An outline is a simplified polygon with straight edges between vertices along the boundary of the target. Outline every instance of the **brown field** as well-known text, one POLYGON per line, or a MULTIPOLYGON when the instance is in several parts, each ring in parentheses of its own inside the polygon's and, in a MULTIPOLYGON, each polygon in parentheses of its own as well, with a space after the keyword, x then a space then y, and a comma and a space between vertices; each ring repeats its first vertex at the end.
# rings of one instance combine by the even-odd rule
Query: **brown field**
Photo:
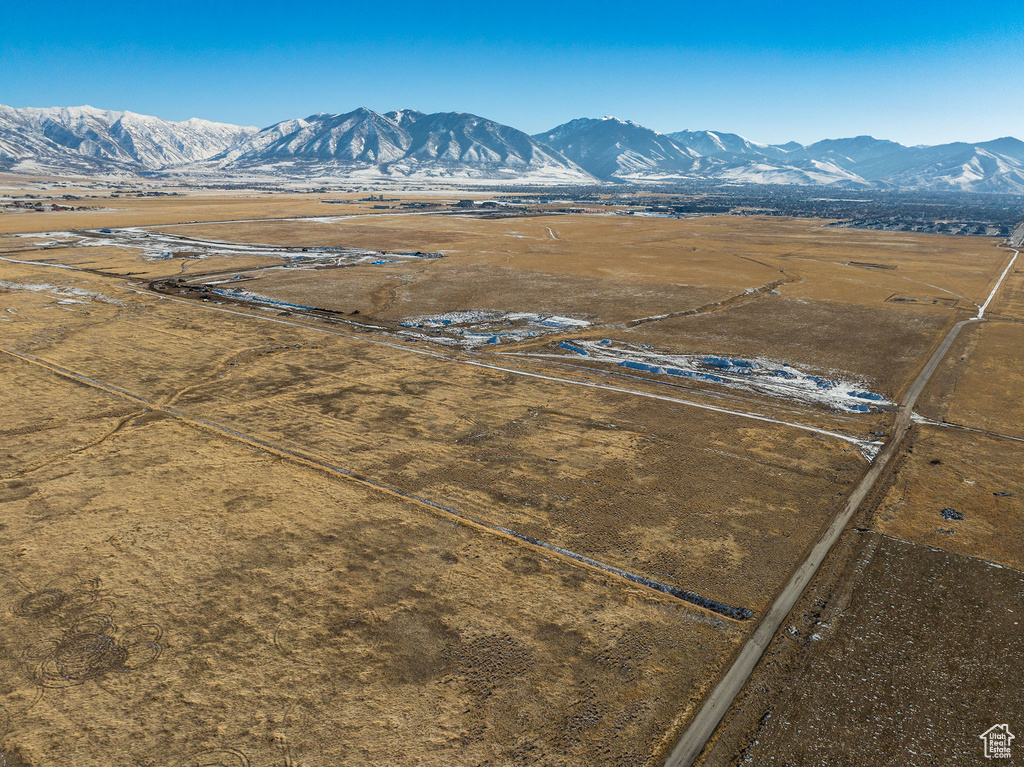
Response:
POLYGON ((681 351, 751 357, 761 355, 786 362, 805 370, 842 371, 864 381, 870 388, 897 401, 915 376, 936 341, 962 315, 947 311, 898 307, 888 303, 873 305, 852 304, 842 305, 827 301, 792 298, 780 287, 780 295, 768 295, 721 312, 710 312, 693 317, 679 317, 612 332, 610 337, 681 351))
POLYGON ((1020 712, 1020 691, 1024 685, 1024 645, 1019 641, 1024 613, 1024 574, 990 566, 973 559, 869 534, 860 576, 842 616, 829 625, 819 625, 806 664, 795 674, 737 762, 759 765, 935 765, 984 763, 982 740, 977 737, 996 723, 1013 722, 1020 712))
POLYGON ((384 494, 346 483, 138 410, 133 420, 88 453, 51 463, 4 486, 5 545, 0 692, 11 724, 3 751, 25 764, 136 765, 191 764, 190 753, 236 749, 254 764, 341 764, 448 763, 453 753, 468 761, 511 763, 588 763, 609 758, 643 762, 741 635, 734 626, 654 595, 586 574, 507 542, 489 540, 384 494), (93 658, 72 640, 103 634, 128 652, 125 659, 93 658))
POLYGON ((174 227, 173 232, 194 237, 295 246, 351 246, 377 249, 440 251, 452 258, 430 266, 453 269, 469 264, 534 272, 635 282, 720 288, 731 294, 785 277, 789 295, 799 298, 875 304, 896 294, 910 298, 957 297, 965 308, 981 301, 990 289, 996 266, 1007 259, 994 240, 829 228, 822 221, 766 218, 710 217, 684 220, 602 216, 551 216, 493 220, 461 216, 377 215, 324 221, 258 222, 174 227), (847 267, 852 260, 896 264, 896 270, 847 267))
MULTIPOLYGON (((219 313, 177 302, 107 290, 126 306, 101 304, 62 320, 56 338, 25 322, 13 324, 6 346, 202 421, 214 423, 289 450, 295 450, 488 521, 740 607, 762 609, 793 561, 769 555, 781 545, 797 553, 807 547, 865 464, 852 446, 792 429, 657 400, 515 375, 302 327, 219 313)), ((29 293, 22 315, 46 317, 45 296, 29 293)), ((103 278, 75 276, 77 285, 104 290, 103 278)))
POLYGON ((917 425, 868 521, 860 542, 861 560, 831 592, 807 599, 802 616, 790 615, 796 669, 748 717, 761 723, 710 758, 706 764, 974 764, 984 759, 979 735, 997 722, 1010 721, 1020 712, 1022 589, 1024 585, 1024 441, 1020 425, 1024 407, 1020 392, 1021 325, 999 319, 1013 298, 1011 281, 996 296, 987 315, 997 319, 965 326, 918 403, 918 413, 944 423, 917 425))
POLYGON ((231 241, 304 246, 351 246, 393 250, 436 250, 487 266, 508 266, 518 270, 655 282, 660 285, 683 284, 730 288, 762 284, 774 280, 781 269, 795 273, 791 281, 802 286, 793 296, 853 302, 883 300, 895 293, 916 297, 959 294, 979 303, 991 286, 996 265, 1005 262, 1006 251, 996 249, 995 240, 830 228, 820 220, 721 216, 681 220, 610 216, 551 216, 493 220, 460 216, 378 215, 323 221, 257 222, 176 227, 173 231, 190 236, 231 241), (897 265, 897 270, 869 269, 845 265, 853 260, 897 265))
POLYGON ((997 298, 991 305, 987 313, 990 318, 997 319, 1006 319, 1020 321, 1024 320, 1024 260, 1019 256, 1013 266, 1008 273, 997 298))
POLYGON ((0 478, 6 479, 10 475, 47 464, 57 456, 61 457, 89 447, 106 434, 134 410, 128 403, 117 401, 100 392, 68 382, 62 386, 53 381, 53 375, 4 356, 0 361, 5 395, 0 401, 0 478), (50 387, 56 387, 60 408, 52 408, 55 392, 50 387))
POLYGON ((1019 468, 1024 464, 1024 442, 1015 442, 950 428, 922 426, 914 442, 913 451, 898 472, 888 493, 875 515, 875 528, 895 537, 996 563, 1024 571, 1024 479, 1019 468), (943 518, 941 511, 947 507, 965 516, 961 520, 943 518))
POLYGON ((1019 367, 1021 350, 1024 346, 1024 325, 1005 322, 986 322, 968 326, 962 330, 944 365, 937 373, 921 402, 919 412, 926 417, 1024 439, 1024 400, 1020 395, 1021 373, 1019 367))
MULTIPOLYGON (((45 232, 58 230, 179 224, 195 221, 219 221, 256 218, 283 218, 299 216, 322 216, 373 212, 371 202, 340 205, 323 203, 322 199, 343 199, 354 200, 367 194, 332 194, 328 195, 268 193, 254 192, 248 195, 226 195, 222 192, 198 193, 191 191, 185 197, 130 197, 110 198, 110 192, 78 191, 83 195, 94 195, 67 204, 78 206, 101 207, 106 209, 43 213, 27 212, 0 216, 0 234, 19 232, 45 232)), ((479 194, 453 194, 406 195, 408 199, 453 201, 462 197, 473 198, 479 194)))
MULTIPOLYGON (((1024 342, 1024 326, 1002 321, 988 321, 965 326, 917 405, 920 415, 948 425, 919 425, 913 446, 876 514, 877 529, 893 536, 1024 570, 1024 486, 1019 466, 1024 465, 1024 399, 1020 394, 1019 352, 1024 342), (964 520, 945 520, 940 514, 947 507, 966 515, 964 520)), ((1002 292, 991 305, 1004 305, 1002 292)))
MULTIPOLYGON (((595 325, 499 349, 543 351, 557 338, 620 338, 674 352, 760 356, 856 379, 897 398, 951 324, 974 313, 1006 256, 991 240, 835 230, 815 221, 721 217, 683 221, 612 216, 552 216, 494 220, 445 216, 359 216, 344 220, 223 223, 168 227, 179 222, 355 213, 359 207, 325 205, 312 195, 207 197, 107 200, 123 211, 4 215, 0 230, 33 232, 148 225, 193 237, 286 246, 442 251, 445 259, 319 269, 266 269, 273 256, 229 255, 149 261, 117 246, 29 249, 46 239, 0 237, 0 256, 33 264, 0 261, 0 523, 5 542, 0 595, 0 755, 14 765, 521 764, 656 764, 867 467, 856 441, 887 430, 892 413, 849 413, 719 386, 622 377, 584 360, 529 359, 404 339, 391 332, 403 317, 468 308, 587 316, 595 325), (150 280, 235 273, 259 295, 345 313, 318 317, 209 296, 185 298, 148 291, 150 280)), ((926 429, 895 484, 914 498, 887 498, 886 533, 927 544, 930 506, 949 493, 968 514, 951 542, 968 554, 1013 564, 1022 552, 998 537, 1019 513, 1019 480, 995 467, 996 448, 950 429, 926 429), (915 463, 934 446, 943 464, 915 463), (977 483, 965 491, 955 483, 972 470, 977 483), (990 496, 1001 481, 1015 497, 990 496)), ((993 335, 992 361, 1007 353, 1013 338, 993 335)))
POLYGON ((655 282, 622 280, 570 275, 473 264, 456 264, 454 259, 446 258, 433 263, 417 263, 387 267, 355 266, 340 270, 320 271, 315 275, 299 270, 276 270, 255 276, 244 287, 267 297, 291 303, 300 303, 348 313, 356 311, 368 318, 395 321, 414 316, 481 308, 514 312, 541 312, 569 314, 612 324, 625 323, 639 316, 695 308, 727 297, 723 291, 688 285, 662 285, 655 282))
POLYGON ((851 372, 882 393, 898 398, 943 330, 974 312, 991 287, 993 273, 1006 256, 991 240, 857 231, 825 227, 820 221, 722 217, 682 220, 600 216, 564 216, 487 220, 466 217, 374 216, 331 221, 271 222, 176 227, 171 231, 197 237, 283 245, 344 245, 386 250, 441 251, 448 257, 437 261, 315 272, 276 270, 257 274, 245 287, 267 297, 387 320, 464 309, 560 312, 587 316, 608 327, 663 313, 697 313, 621 330, 606 328, 581 333, 644 343, 673 352, 762 355, 815 370, 851 372), (849 262, 895 264, 894 270, 847 266, 849 262), (932 303, 933 296, 949 298, 950 302, 932 303))
MULTIPOLYGON (((94 246, 90 247, 69 247, 49 248, 34 252, 12 252, 0 250, 0 256, 7 255, 11 258, 65 264, 111 276, 119 276, 144 280, 164 279, 177 276, 188 276, 195 271, 202 271, 211 262, 185 256, 164 260, 147 260, 138 257, 134 258, 117 247, 94 246)), ((247 270, 279 265, 279 259, 255 255, 219 255, 216 260, 216 270, 247 270)))

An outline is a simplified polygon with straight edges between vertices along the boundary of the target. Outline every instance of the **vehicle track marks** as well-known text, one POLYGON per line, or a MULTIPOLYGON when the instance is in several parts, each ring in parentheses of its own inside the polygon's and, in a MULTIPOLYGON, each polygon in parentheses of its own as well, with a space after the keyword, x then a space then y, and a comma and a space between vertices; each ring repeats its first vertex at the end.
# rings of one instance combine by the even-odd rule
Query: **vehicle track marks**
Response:
POLYGON ((71 457, 104 444, 124 429, 132 421, 145 414, 147 410, 139 410, 122 417, 118 421, 113 427, 100 437, 84 445, 61 454, 53 456, 43 461, 28 467, 0 475, 0 482, 7 481, 33 473, 53 464, 61 462, 71 457))
POLYGON ((491 523, 437 502, 411 494, 298 451, 287 449, 214 423, 190 417, 176 409, 154 403, 123 389, 96 380, 42 359, 8 349, 0 349, 3 353, 73 381, 85 384, 142 405, 149 411, 162 413, 190 427, 230 439, 326 474, 348 480, 377 492, 411 502, 437 517, 454 521, 479 532, 538 551, 550 558, 553 553, 564 564, 606 576, 611 575, 627 583, 643 587, 645 591, 663 594, 734 620, 746 620, 754 615, 747 608, 731 606, 697 593, 659 582, 513 530, 491 523))
MULTIPOLYGON (((564 384, 660 400, 744 418, 787 426, 833 438, 863 447, 868 441, 835 432, 738 410, 720 407, 678 398, 603 384, 539 374, 469 359, 456 357, 436 351, 413 348, 406 344, 361 336, 276 317, 263 316, 221 306, 214 306, 201 301, 182 299, 143 289, 122 285, 120 289, 153 298, 179 303, 266 322, 272 322, 391 348, 436 359, 564 384)), ((0 258, 15 263, 54 267, 76 271, 88 271, 64 265, 21 261, 0 258)))

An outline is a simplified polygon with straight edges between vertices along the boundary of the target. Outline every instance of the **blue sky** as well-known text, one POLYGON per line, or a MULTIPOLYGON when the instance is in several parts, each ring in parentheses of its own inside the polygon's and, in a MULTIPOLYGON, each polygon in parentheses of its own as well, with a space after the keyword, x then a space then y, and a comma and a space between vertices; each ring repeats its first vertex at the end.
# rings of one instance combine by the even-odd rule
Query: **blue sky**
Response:
POLYGON ((576 117, 614 115, 662 131, 709 128, 737 132, 762 142, 811 141, 867 133, 909 144, 1024 136, 1024 6, 1019 2, 801 2, 541 3, 527 2, 429 3, 191 2, 17 3, 6 0, 0 8, 0 103, 16 106, 90 105, 111 109, 126 109, 176 120, 194 117, 261 126, 316 112, 346 112, 362 105, 382 112, 397 108, 476 113, 534 133, 576 117))

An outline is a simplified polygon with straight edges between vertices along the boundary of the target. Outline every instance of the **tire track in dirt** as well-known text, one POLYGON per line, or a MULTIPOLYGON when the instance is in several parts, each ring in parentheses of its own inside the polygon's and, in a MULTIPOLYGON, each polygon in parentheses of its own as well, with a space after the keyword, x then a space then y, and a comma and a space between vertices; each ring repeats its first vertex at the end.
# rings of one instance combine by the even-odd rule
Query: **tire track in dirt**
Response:
POLYGON ((210 385, 223 378, 230 372, 231 368, 246 364, 278 352, 293 351, 303 346, 289 345, 279 345, 277 346, 268 346, 250 347, 234 353, 225 358, 201 381, 187 386, 163 398, 157 402, 157 406, 168 407, 174 404, 182 397, 194 391, 210 385))
POLYGON ((626 327, 635 327, 642 324, 668 319, 714 313, 738 306, 760 297, 784 285, 800 280, 801 278, 786 277, 732 296, 721 301, 709 303, 693 309, 636 319, 628 322, 626 327))
MULTIPOLYGON (((499 371, 520 376, 552 381, 557 383, 609 391, 647 398, 656 399, 760 421, 779 424, 827 436, 858 445, 865 445, 865 441, 841 434, 805 425, 762 416, 738 410, 733 410, 631 389, 534 373, 475 360, 451 356, 438 351, 414 348, 400 343, 346 333, 279 317, 262 316, 223 306, 214 306, 204 302, 174 297, 155 291, 124 285, 116 286, 122 290, 150 297, 155 295, 160 299, 257 320, 287 325, 326 334, 392 348, 408 353, 431 357, 436 359, 499 371)), ((53 267, 84 272, 76 267, 39 262, 13 261, 17 263, 53 267)), ((381 327, 349 322, 366 330, 374 329, 385 330, 381 327)), ((316 316, 293 312, 297 316, 316 321, 316 316)), ((562 336, 546 336, 545 340, 552 340, 562 336)))
POLYGON ((555 554, 561 562, 585 571, 614 576, 625 582, 643 587, 650 592, 660 593, 734 620, 747 620, 754 614, 746 608, 728 605, 697 593, 659 582, 490 522, 431 500, 417 496, 320 460, 314 456, 274 445, 259 439, 210 422, 192 418, 173 408, 155 403, 118 387, 101 382, 42 359, 7 349, 0 349, 1 353, 42 368, 67 379, 82 383, 142 405, 149 411, 161 413, 191 427, 233 440, 334 477, 340 477, 375 491, 411 502, 436 517, 454 521, 478 532, 503 539, 513 544, 543 552, 546 557, 555 554))
POLYGON ((16 471, 0 475, 0 482, 12 480, 33 473, 53 464, 61 462, 71 457, 99 446, 107 442, 120 432, 132 421, 145 414, 148 410, 139 410, 122 417, 115 426, 103 435, 95 440, 65 453, 53 456, 44 461, 16 471))

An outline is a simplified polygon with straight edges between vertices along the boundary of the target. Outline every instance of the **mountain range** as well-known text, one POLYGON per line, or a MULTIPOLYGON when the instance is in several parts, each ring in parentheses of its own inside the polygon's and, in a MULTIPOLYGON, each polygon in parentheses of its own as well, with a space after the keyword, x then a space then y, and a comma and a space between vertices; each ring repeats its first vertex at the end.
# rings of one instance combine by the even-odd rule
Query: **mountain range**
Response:
POLYGON ((688 129, 666 134, 614 117, 576 119, 534 136, 509 126, 462 112, 424 113, 409 109, 382 114, 363 108, 344 114, 321 113, 283 121, 263 129, 192 119, 176 123, 127 111, 108 111, 91 107, 15 108, 0 105, 0 172, 89 176, 149 176, 204 179, 335 181, 373 181, 386 180, 565 184, 644 183, 702 180, 738 183, 822 185, 841 188, 912 189, 1024 193, 1024 141, 1009 137, 976 143, 965 142, 912 147, 867 136, 824 140, 809 145, 756 143, 734 133, 688 129))

